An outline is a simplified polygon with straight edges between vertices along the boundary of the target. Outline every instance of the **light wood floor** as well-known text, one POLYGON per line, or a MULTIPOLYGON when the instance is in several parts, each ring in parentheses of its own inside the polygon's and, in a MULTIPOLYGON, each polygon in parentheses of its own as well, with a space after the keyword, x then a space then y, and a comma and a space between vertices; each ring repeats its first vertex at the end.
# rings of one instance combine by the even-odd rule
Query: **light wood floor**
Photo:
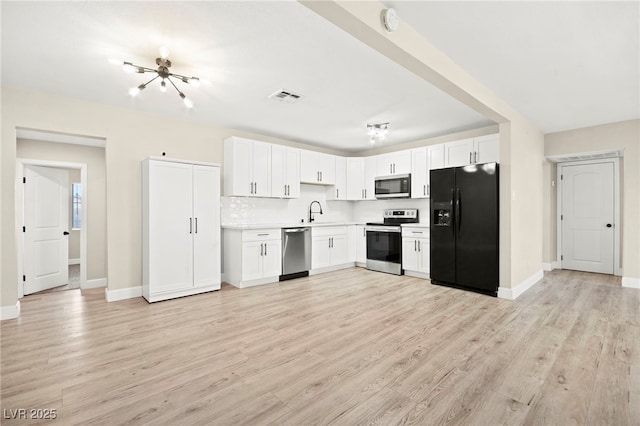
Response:
MULTIPOLYGON (((57 409, 58 424, 248 425, 359 424, 475 424, 640 425, 640 290, 622 288, 616 277, 556 270, 514 302, 432 285, 425 280, 393 276, 356 268, 276 284, 239 290, 225 285, 221 291, 148 305, 142 298, 106 304, 103 290, 53 292, 22 298, 20 319, 1 322, 1 409, 57 409)), ((3 419, 2 424, 19 423, 3 419)))

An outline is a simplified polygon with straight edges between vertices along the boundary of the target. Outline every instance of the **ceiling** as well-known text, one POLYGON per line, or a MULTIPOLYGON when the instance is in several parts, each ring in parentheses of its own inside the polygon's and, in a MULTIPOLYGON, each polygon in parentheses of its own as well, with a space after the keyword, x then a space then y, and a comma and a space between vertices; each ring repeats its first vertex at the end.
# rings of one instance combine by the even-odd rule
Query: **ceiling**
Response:
MULTIPOLYGON (((366 132, 366 123, 390 122, 390 133, 384 144, 396 144, 486 126, 494 123, 435 88, 296 2, 2 2, 2 84, 56 93, 95 102, 228 127, 350 152, 371 149, 366 132), (187 110, 172 87, 164 94, 153 84, 133 99, 127 90, 148 80, 147 75, 125 74, 110 58, 152 67, 162 45, 169 49, 174 72, 207 80, 199 89, 176 83, 196 106, 187 110), (304 95, 294 104, 267 99, 280 88, 304 95)), ((544 133, 630 119, 640 118, 638 3, 529 2, 386 2, 397 10, 403 26, 408 24, 538 126, 544 133)))

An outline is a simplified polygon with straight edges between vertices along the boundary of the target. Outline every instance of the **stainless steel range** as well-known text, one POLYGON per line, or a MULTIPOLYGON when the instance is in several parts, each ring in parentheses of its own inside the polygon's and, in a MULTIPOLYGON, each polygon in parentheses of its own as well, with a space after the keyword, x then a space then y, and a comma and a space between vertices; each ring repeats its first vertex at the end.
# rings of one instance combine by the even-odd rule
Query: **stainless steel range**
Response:
POLYGON ((367 252, 367 258, 366 265, 367 269, 399 275, 403 274, 402 265, 402 240, 401 223, 415 223, 419 222, 418 209, 386 209, 383 215, 384 221, 381 223, 367 223, 365 228, 366 232, 367 252))

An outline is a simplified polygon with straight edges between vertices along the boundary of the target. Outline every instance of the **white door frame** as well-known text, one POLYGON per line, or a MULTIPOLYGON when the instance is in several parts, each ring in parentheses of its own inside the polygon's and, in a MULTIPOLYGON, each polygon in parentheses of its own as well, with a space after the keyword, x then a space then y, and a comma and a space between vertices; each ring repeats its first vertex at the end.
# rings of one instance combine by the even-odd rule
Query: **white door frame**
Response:
POLYGON ((24 264, 25 248, 24 235, 22 228, 24 221, 24 190, 23 179, 25 166, 30 165, 58 168, 73 169, 80 169, 82 190, 82 198, 83 206, 81 213, 80 244, 80 289, 86 288, 87 276, 87 226, 88 222, 87 201, 88 188, 87 187, 87 163, 79 163, 33 159, 17 158, 16 177, 16 228, 18 265, 18 298, 24 297, 24 288, 23 284, 24 264))
POLYGON ((568 162, 561 162, 557 163, 557 196, 556 209, 557 216, 556 220, 557 236, 557 257, 556 261, 558 269, 562 269, 562 224, 561 216, 562 212, 562 201, 563 181, 561 177, 563 173, 563 166, 571 166, 606 163, 613 163, 614 171, 614 261, 614 275, 619 276, 623 276, 623 271, 620 265, 620 229, 621 225, 620 214, 620 185, 619 158, 607 158, 605 159, 576 161, 568 162))

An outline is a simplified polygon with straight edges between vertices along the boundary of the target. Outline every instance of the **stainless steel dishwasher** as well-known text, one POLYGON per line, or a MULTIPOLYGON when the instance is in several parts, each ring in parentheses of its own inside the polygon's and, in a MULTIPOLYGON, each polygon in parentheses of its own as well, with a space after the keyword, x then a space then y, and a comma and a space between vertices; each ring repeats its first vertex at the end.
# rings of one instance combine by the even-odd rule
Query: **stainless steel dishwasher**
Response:
POLYGON ((301 277, 308 276, 311 265, 311 231, 310 227, 297 227, 293 228, 282 228, 282 274, 279 278, 280 281, 301 277))

